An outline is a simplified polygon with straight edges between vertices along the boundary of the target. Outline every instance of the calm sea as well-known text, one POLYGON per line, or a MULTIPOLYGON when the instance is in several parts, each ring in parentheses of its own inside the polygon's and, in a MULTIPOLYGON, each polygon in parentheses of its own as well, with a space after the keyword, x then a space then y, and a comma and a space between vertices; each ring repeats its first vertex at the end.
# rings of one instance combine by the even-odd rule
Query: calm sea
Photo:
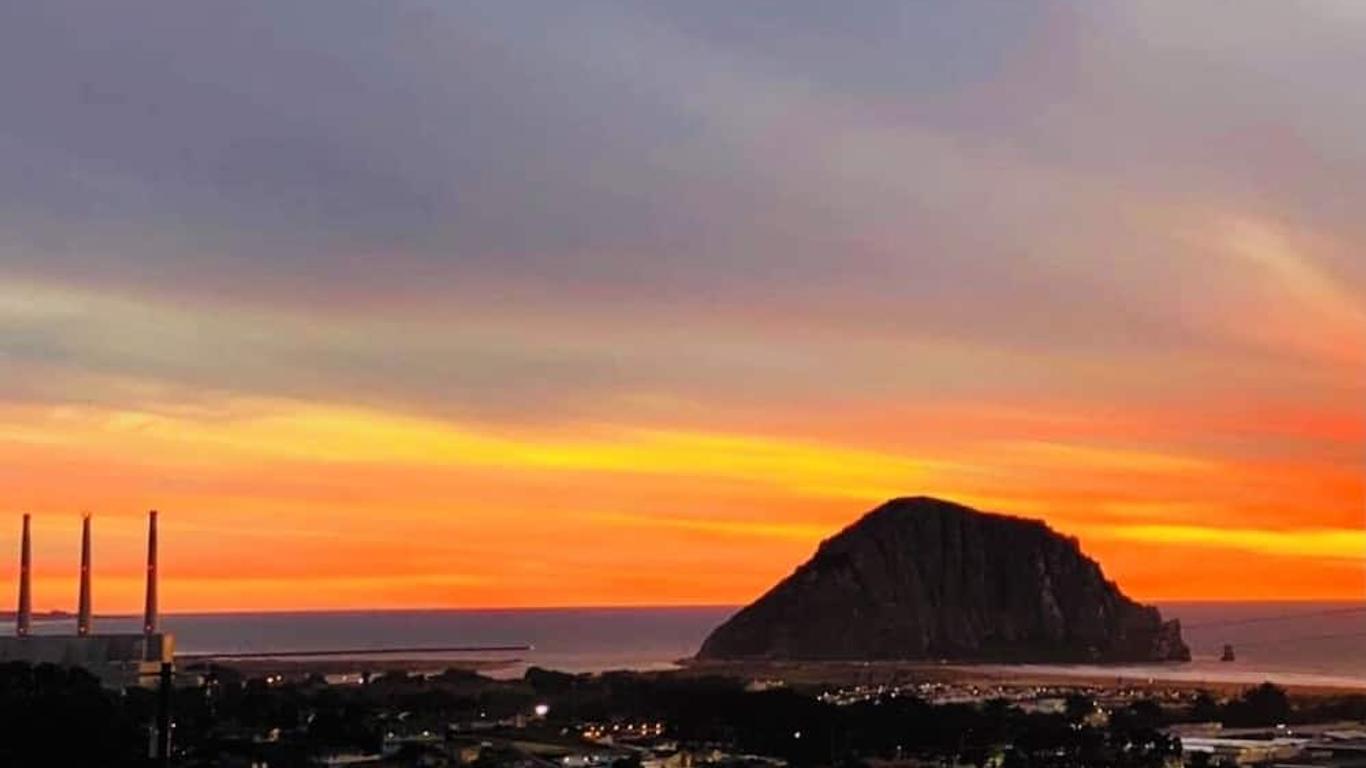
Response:
MULTIPOLYGON (((508 662, 493 673, 505 676, 520 675, 529 664, 575 672, 613 669, 662 669, 695 652, 709 631, 735 611, 732 607, 658 608, 200 614, 180 614, 164 616, 164 627, 177 636, 178 650, 188 653, 221 653, 438 646, 532 645, 532 651, 486 654, 424 654, 429 658, 496 659, 508 662)), ((1035 669, 1078 673, 1168 679, 1349 685, 1366 689, 1366 602, 1348 603, 1177 603, 1162 605, 1164 615, 1181 619, 1196 659, 1189 665, 1140 665, 1119 667, 1053 666, 1035 669), (1234 645, 1238 660, 1227 664, 1217 659, 1225 643, 1234 645)), ((137 619, 103 619, 96 631, 138 631, 137 619)), ((41 632, 71 632, 69 622, 42 624, 41 632)))

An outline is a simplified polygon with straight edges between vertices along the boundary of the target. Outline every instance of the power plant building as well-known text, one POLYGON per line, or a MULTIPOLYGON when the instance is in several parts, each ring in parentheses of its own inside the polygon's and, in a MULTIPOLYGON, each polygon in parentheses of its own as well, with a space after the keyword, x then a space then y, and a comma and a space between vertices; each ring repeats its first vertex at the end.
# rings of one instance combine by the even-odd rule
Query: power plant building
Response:
POLYGON ((106 687, 121 688, 138 685, 156 686, 164 665, 173 663, 174 637, 160 631, 157 602, 157 514, 154 510, 149 516, 145 611, 141 633, 98 633, 93 629, 91 562, 91 521, 88 514, 83 521, 80 578, 76 635, 33 634, 32 628, 30 515, 24 515, 20 558, 21 562, 18 602, 14 637, 0 637, 0 662, 20 661, 34 664, 45 663, 82 668, 97 676, 106 687))

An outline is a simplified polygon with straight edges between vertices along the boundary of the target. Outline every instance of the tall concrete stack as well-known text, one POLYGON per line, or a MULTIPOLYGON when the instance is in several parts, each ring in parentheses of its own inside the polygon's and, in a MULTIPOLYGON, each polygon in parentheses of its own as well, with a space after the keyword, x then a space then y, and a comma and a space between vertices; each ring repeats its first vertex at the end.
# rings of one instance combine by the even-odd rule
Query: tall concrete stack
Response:
POLYGON ((32 613, 31 592, 31 559, 30 514, 24 514, 22 533, 20 579, 17 611, 16 616, 16 634, 19 638, 28 636, 31 630, 32 613))
POLYGON ((143 630, 144 634, 151 635, 157 632, 158 624, 157 589, 157 512, 153 509, 149 514, 145 608, 144 615, 143 630))
POLYGON ((78 608, 77 634, 82 637, 90 635, 92 621, 91 598, 91 516, 87 513, 83 518, 79 593, 78 608))
POLYGON ((0 636, 0 662, 19 661, 36 664, 45 663, 84 668, 98 677, 107 687, 118 688, 137 685, 155 686, 174 660, 174 637, 159 631, 157 588, 157 514, 154 510, 149 516, 146 599, 142 632, 94 634, 92 624, 91 518, 87 513, 83 519, 77 622, 76 635, 32 634, 32 604, 30 518, 25 514, 23 527, 18 608, 16 612, 15 637, 0 636))

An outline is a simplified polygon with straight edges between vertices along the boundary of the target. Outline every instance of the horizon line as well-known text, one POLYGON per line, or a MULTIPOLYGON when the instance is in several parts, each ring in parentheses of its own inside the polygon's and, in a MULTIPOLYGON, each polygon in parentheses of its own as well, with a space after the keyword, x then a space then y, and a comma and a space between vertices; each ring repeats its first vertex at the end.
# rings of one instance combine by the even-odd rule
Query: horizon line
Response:
MULTIPOLYGON (((739 610, 750 603, 633 603, 629 604, 566 604, 542 605, 386 607, 378 606, 273 608, 193 609, 161 612, 161 616, 284 615, 291 614, 419 613, 462 612, 466 613, 604 611, 617 610, 695 610, 716 609, 739 610)), ((1218 604, 1279 605, 1366 604, 1366 595, 1358 598, 1335 597, 1239 599, 1198 598, 1144 600, 1139 603, 1160 607, 1174 605, 1214 605, 1218 604)), ((95 614, 93 618, 109 620, 138 619, 142 615, 136 611, 95 614)), ((65 609, 47 609, 34 613, 34 618, 47 618, 61 613, 57 620, 76 617, 76 613, 65 609)), ((3 614, 9 622, 13 612, 8 611, 3 614)))

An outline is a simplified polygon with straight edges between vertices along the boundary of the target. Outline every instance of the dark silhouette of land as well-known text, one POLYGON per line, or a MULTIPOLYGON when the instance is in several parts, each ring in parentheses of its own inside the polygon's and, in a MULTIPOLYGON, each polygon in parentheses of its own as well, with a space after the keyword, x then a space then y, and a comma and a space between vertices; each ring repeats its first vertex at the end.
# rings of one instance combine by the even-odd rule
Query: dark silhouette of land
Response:
POLYGON ((1176 621, 1163 621, 1157 609, 1130 600, 1079 547, 1078 541, 1055 532, 1040 521, 986 513, 939 499, 919 497, 890 500, 824 543, 810 561, 713 632, 697 654, 703 660, 778 659, 831 660, 913 659, 1030 662, 1092 662, 1189 661, 1190 654, 1176 621))
MULTIPOLYGON (((861 766, 880 760, 922 761, 905 764, 1163 766, 1181 752, 1172 725, 1197 722, 1249 728, 1366 718, 1366 696, 1296 697, 1270 683, 1227 694, 1117 691, 1077 687, 1043 692, 1063 704, 1048 710, 985 692, 979 701, 936 704, 910 687, 883 689, 840 700, 824 687, 785 686, 762 688, 745 679, 670 673, 568 674, 533 668, 518 680, 493 680, 463 669, 425 676, 395 671, 372 677, 364 684, 330 684, 319 676, 247 677, 226 666, 206 669, 201 682, 174 690, 176 737, 172 766, 252 765, 305 766, 339 754, 371 755, 375 766, 468 765, 484 768, 562 764, 588 756, 607 768, 638 768, 644 758, 732 767, 774 765, 777 759, 793 766, 861 766)), ((155 713, 155 693, 144 690, 110 691, 82 670, 14 663, 0 665, 0 764, 8 766, 145 766, 147 724, 155 713)))

